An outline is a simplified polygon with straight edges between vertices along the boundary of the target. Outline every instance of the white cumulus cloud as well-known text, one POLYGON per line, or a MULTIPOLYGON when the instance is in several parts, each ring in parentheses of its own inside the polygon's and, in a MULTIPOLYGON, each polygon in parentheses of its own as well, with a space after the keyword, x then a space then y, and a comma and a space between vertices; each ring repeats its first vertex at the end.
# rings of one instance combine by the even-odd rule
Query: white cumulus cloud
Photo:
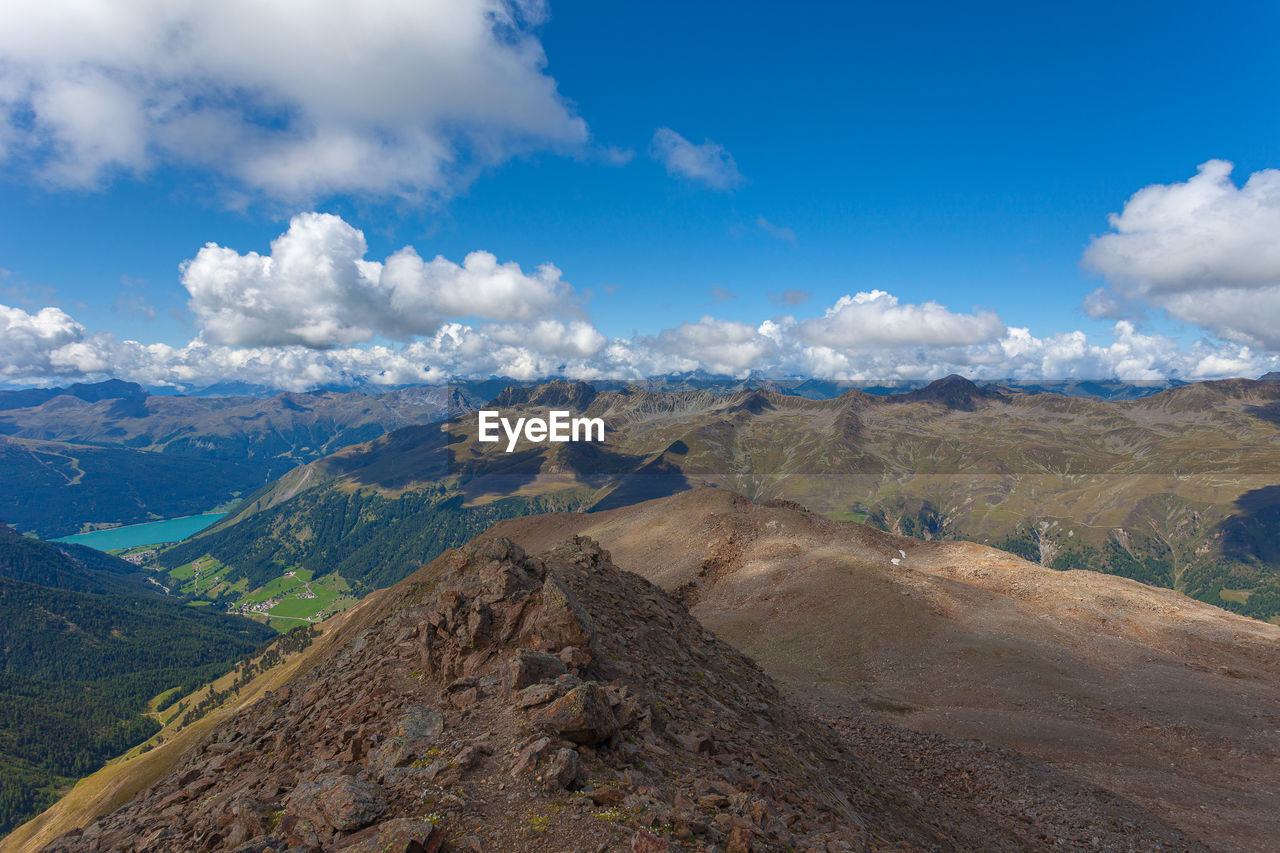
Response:
MULTIPOLYGON (((33 311, 0 305, 0 383, 43 384, 117 376, 151 386, 191 391, 231 379, 286 390, 304 390, 323 385, 406 385, 498 376, 527 380, 552 377, 632 379, 693 371, 727 375, 806 376, 850 380, 931 379, 955 372, 978 379, 1153 378, 1211 378, 1229 375, 1255 376, 1280 368, 1280 355, 1244 341, 1202 341, 1186 346, 1120 318, 1100 337, 1076 330, 1038 337, 986 310, 958 311, 934 301, 911 304, 884 290, 857 292, 799 316, 788 313, 754 323, 708 315, 649 333, 610 338, 595 325, 582 298, 550 263, 528 270, 483 251, 472 251, 459 262, 404 247, 384 260, 370 259, 364 233, 336 215, 305 212, 294 217, 266 254, 209 244, 181 267, 198 334, 184 346, 123 340, 88 328, 57 306, 33 311)), ((776 308, 797 311, 813 296, 806 290, 774 294, 776 308)), ((1229 314, 1246 309, 1227 300, 1199 309, 1229 314)), ((142 293, 142 283, 122 279, 126 291, 142 293)), ((1098 295, 1099 317, 1114 310, 1098 295)))
POLYGON ((669 175, 681 177, 719 191, 730 190, 745 182, 732 155, 721 145, 708 139, 701 144, 694 144, 670 128, 661 126, 655 132, 650 145, 650 155, 664 165, 669 175))
POLYGON ((27 376, 58 375, 94 372, 105 368, 90 358, 82 345, 89 335, 84 327, 58 307, 43 307, 33 315, 19 308, 0 305, 0 378, 20 380, 27 376))
POLYGON ((814 318, 801 324, 798 335, 807 343, 838 348, 860 348, 874 346, 961 346, 999 339, 1004 333, 1004 324, 994 312, 984 311, 970 314, 956 313, 934 301, 917 304, 902 304, 897 297, 879 289, 842 297, 819 318, 814 318))
MULTIPOLYGON (((1084 254, 1084 265, 1103 274, 1122 297, 1164 309, 1169 315, 1200 326, 1221 337, 1278 351, 1280 346, 1280 250, 1280 170, 1269 169, 1256 172, 1239 188, 1231 179, 1232 163, 1213 159, 1199 166, 1198 173, 1185 182, 1144 187, 1130 198, 1121 212, 1110 217, 1111 232, 1093 240, 1084 254)), ((1091 296, 1085 310, 1114 314, 1115 298, 1103 293, 1091 296)))
POLYGON ((661 332, 656 337, 639 340, 641 350, 645 351, 646 361, 655 366, 650 372, 681 372, 701 369, 712 373, 739 374, 769 362, 769 358, 777 349, 776 342, 751 325, 705 316, 695 322, 687 322, 661 332))
POLYGON ((368 260, 364 233, 332 214, 308 213, 294 216, 286 232, 273 241, 270 254, 246 253, 209 243, 182 267, 182 284, 190 294, 189 306, 209 343, 248 347, 288 345, 327 348, 369 341, 375 337, 402 338, 434 334, 448 319, 471 317, 502 322, 525 322, 576 309, 573 290, 548 263, 527 274, 515 262, 500 263, 494 255, 481 251, 470 252, 460 265, 440 256, 426 262, 409 246, 382 262, 368 260))
POLYGON ((131 0, 46 0, 0 4, 0 156, 34 166, 46 179, 70 186, 95 186, 120 171, 138 173, 167 162, 209 168, 245 189, 291 200, 341 192, 396 194, 411 197, 448 194, 474 170, 531 147, 559 148, 583 145, 588 129, 557 90, 535 30, 546 14, 544 3, 515 0, 392 0, 365 4, 347 0, 131 0))

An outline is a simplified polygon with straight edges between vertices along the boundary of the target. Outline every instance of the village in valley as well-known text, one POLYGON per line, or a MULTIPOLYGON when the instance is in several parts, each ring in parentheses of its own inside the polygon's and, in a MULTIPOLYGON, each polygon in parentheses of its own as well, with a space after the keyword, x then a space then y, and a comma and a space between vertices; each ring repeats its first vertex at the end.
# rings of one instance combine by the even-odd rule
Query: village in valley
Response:
MULTIPOLYGON (((261 601, 247 601, 242 603, 229 605, 228 612, 247 614, 253 613, 270 614, 270 611, 287 598, 291 596, 300 600, 317 599, 317 594, 312 590, 310 581, 303 581, 301 587, 261 601)), ((298 578, 298 571, 289 571, 284 574, 283 579, 298 578)))
POLYGON ((356 600, 347 581, 335 572, 317 577, 312 570, 297 567, 284 571, 280 576, 257 588, 249 589, 246 579, 227 580, 229 569, 213 557, 207 556, 169 570, 162 568, 156 561, 161 549, 151 545, 123 551, 117 554, 121 559, 152 571, 147 581, 167 594, 190 597, 189 606, 196 607, 218 606, 230 613, 266 621, 279 630, 286 631, 300 623, 318 622, 346 608, 356 600))

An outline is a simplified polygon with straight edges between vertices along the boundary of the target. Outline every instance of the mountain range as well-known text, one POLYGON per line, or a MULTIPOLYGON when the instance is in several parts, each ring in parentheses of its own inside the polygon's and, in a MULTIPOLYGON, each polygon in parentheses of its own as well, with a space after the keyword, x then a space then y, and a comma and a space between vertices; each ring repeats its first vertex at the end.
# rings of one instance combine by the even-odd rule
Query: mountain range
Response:
POLYGON ((638 388, 602 392, 582 382, 507 388, 489 403, 515 419, 559 408, 601 418, 607 426, 604 443, 535 444, 522 439, 509 454, 504 443, 479 442, 475 414, 458 414, 441 424, 404 428, 303 465, 250 497, 219 525, 161 556, 170 568, 209 556, 257 585, 297 564, 318 572, 339 567, 376 585, 391 583, 499 518, 552 508, 606 510, 706 484, 731 489, 756 499, 792 499, 833 520, 862 520, 889 531, 931 539, 958 539, 991 544, 1051 568, 1098 570, 1173 589, 1218 606, 1266 619, 1280 616, 1280 486, 1280 383, 1237 379, 1188 385, 1132 400, 1104 401, 1044 393, 1016 395, 953 376, 907 393, 879 397, 854 390, 824 401, 756 390, 717 394, 707 391, 653 392, 638 388), (380 555, 373 570, 371 545, 382 534, 403 545, 380 555), (421 535, 434 523, 439 534, 421 535))
MULTIPOLYGON (((851 389, 876 394, 895 394, 926 387, 928 380, 861 381, 855 380, 833 380, 810 377, 777 377, 754 373, 741 377, 692 371, 651 377, 641 380, 595 380, 594 385, 605 390, 616 390, 634 384, 652 391, 693 390, 710 390, 722 393, 751 389, 770 390, 816 399, 835 397, 851 389)), ((137 383, 116 379, 92 383, 77 383, 65 388, 9 388, 0 383, 0 410, 35 406, 59 395, 75 396, 92 402, 101 399, 148 395, 198 397, 249 397, 266 398, 288 393, 286 389, 236 381, 226 381, 203 387, 183 390, 166 387, 147 389, 137 383)), ((1104 399, 1124 399, 1140 397, 1190 383, 1179 379, 1153 380, 1086 379, 1042 380, 1005 379, 989 383, 1020 393, 1047 392, 1104 399)), ((460 380, 452 385, 486 401, 507 386, 530 386, 565 377, 548 377, 538 380, 520 380, 510 377, 493 376, 486 379, 460 380)), ((345 384, 330 384, 310 390, 314 392, 336 393, 359 392, 370 395, 422 388, 414 385, 375 385, 366 381, 353 381, 345 384)), ((1275 381, 1279 375, 1274 372, 1260 378, 1265 381, 1275 381)))
MULTIPOLYGON (((46 389, 0 390, 0 473, 16 487, 0 498, 0 516, 21 530, 49 538, 105 527, 203 513, 247 495, 291 469, 348 445, 409 425, 426 423, 471 411, 507 387, 528 390, 536 385, 491 378, 431 388, 411 387, 381 392, 320 390, 302 394, 280 393, 265 398, 259 388, 250 395, 177 396, 152 394, 138 384, 116 380, 46 389)), ((615 381, 597 383, 599 390, 622 392, 639 389, 654 393, 698 392, 721 395, 751 390, 815 400, 833 399, 855 388, 867 393, 905 398, 924 391, 922 382, 875 384, 809 379, 732 378, 693 374, 655 378, 632 384, 615 381)), ((1013 396, 1047 392, 1112 399, 1137 398, 1179 383, 1065 382, 1005 383, 989 385, 1013 396)))
MULTIPOLYGON (((64 847, 137 837, 174 838, 220 850, 233 823, 245 844, 260 836, 289 844, 398 843, 377 826, 437 813, 452 833, 407 837, 405 850, 447 837, 458 847, 487 825, 526 846, 565 849, 496 813, 459 806, 404 812, 408 788, 372 773, 367 758, 399 724, 394 705, 367 719, 371 734, 333 740, 340 700, 317 712, 324 731, 298 749, 344 768, 292 765, 287 778, 318 796, 354 777, 381 788, 379 819, 357 829, 268 793, 262 769, 230 774, 232 817, 218 817, 179 792, 223 771, 217 728, 248 713, 289 682, 324 671, 322 692, 345 696, 356 671, 379 669, 358 636, 446 590, 474 600, 466 575, 494 568, 477 556, 495 536, 517 543, 494 559, 542 580, 586 562, 604 576, 621 566, 656 584, 716 635, 756 660, 784 691, 772 701, 846 746, 839 785, 862 791, 869 765, 891 782, 855 809, 860 825, 888 834, 822 838, 822 843, 908 842, 977 849, 973 827, 1000 826, 996 849, 1038 846, 1014 830, 1037 784, 1053 791, 1034 803, 1041 824, 1080 809, 1143 838, 1126 849, 1189 849, 1264 850, 1274 831, 1275 702, 1280 612, 1279 384, 1270 380, 1206 382, 1110 401, 951 378, 897 393, 807 397, 766 388, 607 387, 559 381, 502 387, 489 402, 452 391, 441 414, 310 459, 315 441, 271 458, 301 463, 251 493, 216 526, 138 566, 110 563, 130 589, 169 587, 165 606, 208 615, 231 607, 282 627, 355 605, 322 623, 280 639, 293 655, 246 658, 221 680, 181 695, 207 676, 110 675, 138 689, 113 699, 124 739, 81 748, 89 763, 70 775, 44 770, 42 797, 110 752, 159 728, 142 748, 88 778, 4 849, 32 849, 141 793, 141 804, 64 847), (561 409, 605 422, 603 443, 480 442, 474 409, 483 405, 514 419, 561 409), (939 797, 938 789, 966 792, 945 803, 946 825, 902 804, 939 797), (148 723, 136 713, 162 692, 167 713, 148 723), (315 837, 295 833, 297 820, 324 825, 315 837), (147 817, 158 808, 183 817, 177 824, 147 817), (464 557, 440 556, 481 534, 464 557), (272 834, 291 813, 289 839, 272 834), (185 760, 177 785, 162 780, 185 760), (202 742, 206 759, 182 758, 202 742)), ((241 433, 210 457, 184 456, 202 442, 169 429, 192 400, 138 396, 89 401, 65 395, 7 413, 10 447, 50 443, 90 473, 67 448, 209 462, 255 452, 265 433, 241 433), (36 433, 57 428, 57 407, 94 408, 64 439, 124 432, 145 448, 65 444, 36 433), (94 427, 114 407, 141 403, 149 414, 94 427)), ((690 844, 740 842, 777 850, 789 837, 734 806, 718 827, 683 808, 708 793, 625 782, 617 843, 670 841, 676 825, 631 820, 648 812, 681 817, 690 844)), ((443 753, 469 741, 518 758, 529 745, 522 708, 479 673, 426 661, 410 678, 430 678, 445 713, 459 690, 492 700, 503 737, 465 727, 443 753)), ((676 657, 679 673, 661 671, 658 639, 647 635, 626 646, 639 660, 639 685, 666 678, 733 682, 728 693, 774 690, 676 657)), ((17 607, 16 627, 40 637, 23 619, 70 593, 96 595, 91 611, 119 590, 76 588, 98 576, 82 566, 48 571, 39 608, 17 607)), ((625 768, 596 753, 565 746, 531 755, 536 787, 573 766, 625 768)), ((306 423, 334 394, 252 401, 264 423, 306 423)), ((574 774, 532 813, 535 825, 583 801, 573 791, 620 785, 574 774)), ((677 775, 693 771, 658 738, 639 761, 677 775)), ((566 668, 582 684, 612 675, 596 658, 566 668)), ((712 781, 725 798, 759 787, 731 774, 712 781)), ((486 791, 515 767, 502 758, 474 779, 486 791)), ((256 723, 255 743, 293 718, 285 711, 256 723)), ((655 696, 656 706, 707 704, 679 692, 655 696)), ((739 772, 753 740, 725 741, 739 772)), ((725 730, 749 729, 744 709, 730 704, 725 730)), ((68 661, 96 661, 94 644, 67 648, 68 661)), ((643 603, 595 602, 659 619, 643 603)), ((403 654, 404 637, 389 645, 373 643, 389 659, 403 654)), ((202 633, 189 649, 231 648, 202 633)), ((553 703, 580 684, 542 689, 553 703)), ((497 637, 493 659, 520 651, 497 637)), ((1059 822, 1066 846, 1087 846, 1059 822)), ((197 660, 226 672, 230 657, 197 660)), ((233 436, 213 413, 207 430, 233 436)), ((51 548, 10 534, 11 545, 51 548)), ((649 604, 658 592, 627 588, 649 604)), ((0 705, 21 708, 21 690, 0 705)), ((128 624, 120 613, 99 624, 128 624)))

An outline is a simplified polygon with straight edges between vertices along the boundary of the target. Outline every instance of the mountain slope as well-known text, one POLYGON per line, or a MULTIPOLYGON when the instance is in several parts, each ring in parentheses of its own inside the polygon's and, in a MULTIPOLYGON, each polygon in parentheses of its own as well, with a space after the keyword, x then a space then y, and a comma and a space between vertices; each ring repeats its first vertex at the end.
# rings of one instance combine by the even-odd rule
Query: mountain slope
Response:
POLYGON ((52 544, 17 535, 8 525, 0 525, 0 577, 55 589, 76 592, 130 594, 155 590, 136 566, 88 547, 66 543, 52 544))
MULTIPOLYGON (((124 447, 183 456, 257 461, 291 467, 352 443, 367 440, 397 427, 443 418, 467 406, 465 396, 451 387, 410 389, 379 394, 327 392, 283 393, 270 398, 153 396, 142 392, 126 396, 95 399, 66 394, 56 396, 36 406, 9 410, 0 415, 0 433, 13 437, 88 445, 124 447)), ((286 467, 272 469, 277 477, 286 467)))
MULTIPOLYGON (((238 495, 248 494, 297 466, 349 444, 365 441, 407 424, 437 420, 471 407, 466 394, 451 388, 408 389, 376 395, 319 391, 306 394, 281 394, 271 398, 149 396, 138 385, 110 382, 75 387, 27 406, 0 411, 0 476, 13 485, 0 499, 0 519, 47 538, 78 532, 87 524, 122 524, 201 513, 238 495)), ((29 392, 7 392, 15 405, 38 399, 29 392)))
MULTIPOLYGON (((293 472, 257 494, 241 510, 179 553, 188 562, 201 547, 226 565, 249 566, 259 551, 277 549, 279 529, 313 530, 318 519, 310 508, 339 501, 411 508, 426 498, 462 496, 464 510, 512 498, 546 500, 564 508, 611 509, 702 485, 717 485, 760 499, 793 499, 833 519, 862 520, 901 534, 990 543, 1051 568, 1096 570, 1182 591, 1198 599, 1263 619, 1280 618, 1280 556, 1271 545, 1280 534, 1280 384, 1239 379, 1182 386, 1135 400, 1105 401, 981 388, 956 376, 907 393, 881 397, 851 390, 834 399, 812 400, 755 388, 720 395, 704 389, 657 393, 636 387, 600 392, 585 383, 556 382, 504 392, 494 402, 508 418, 544 416, 549 407, 566 407, 607 423, 604 444, 536 444, 522 439, 509 454, 505 442, 480 443, 474 413, 451 418, 443 427, 412 427, 345 449, 293 472), (270 530, 249 531, 255 513, 276 512, 270 530)), ((380 571, 386 580, 403 576, 417 567, 411 560, 392 559, 380 571)), ((305 564, 311 547, 300 539, 279 560, 305 564)))
POLYGON ((57 546, 28 539, 0 526, 0 771, 0 833, 48 805, 54 788, 101 765, 103 761, 152 734, 156 723, 141 715, 148 699, 171 687, 194 687, 226 670, 234 659, 252 650, 273 632, 252 622, 203 609, 149 591, 145 578, 126 562, 76 546, 57 546))
POLYGON ((437 562, 384 594, 290 682, 224 719, 167 774, 123 808, 54 842, 48 850, 255 850, 301 847, 352 851, 485 850, 677 849, 772 850, 1032 849, 1201 850, 1205 848, 1130 803, 1015 756, 939 739, 918 742, 917 777, 880 758, 883 729, 832 726, 786 699, 753 662, 703 629, 677 601, 635 575, 617 569, 595 543, 575 539, 535 557, 504 540, 487 539, 437 562), (978 797, 963 789, 963 778, 991 783, 978 797))
POLYGON ((130 524, 203 513, 239 493, 250 492, 263 484, 265 473, 260 466, 248 462, 184 457, 126 449, 7 438, 0 436, 0 472, 7 486, 0 494, 0 518, 18 529, 49 538, 77 533, 92 523, 130 524))
POLYGON ((1222 850, 1269 850, 1280 823, 1280 628, 1222 611, 1165 590, 1095 573, 1052 571, 972 543, 928 542, 887 534, 856 523, 833 522, 789 504, 760 505, 719 489, 702 489, 614 511, 524 518, 503 522, 493 531, 534 550, 573 535, 591 536, 609 549, 615 562, 680 595, 703 624, 762 663, 765 670, 825 707, 877 709, 911 728, 1010 746, 1131 799, 1222 850))

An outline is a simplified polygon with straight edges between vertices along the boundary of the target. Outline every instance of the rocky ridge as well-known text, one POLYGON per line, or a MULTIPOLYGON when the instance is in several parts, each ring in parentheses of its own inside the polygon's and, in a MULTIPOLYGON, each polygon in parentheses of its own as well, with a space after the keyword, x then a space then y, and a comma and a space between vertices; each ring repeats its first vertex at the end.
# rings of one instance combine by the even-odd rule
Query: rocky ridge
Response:
POLYGON ((635 574, 619 570, 596 542, 576 537, 535 557, 505 539, 488 539, 443 557, 394 589, 370 625, 328 659, 219 726, 170 773, 123 808, 52 843, 53 851, 384 851, 629 850, 812 851, 985 849, 1194 850, 1200 846, 1121 799, 1006 752, 888 732, 882 725, 846 718, 829 725, 787 699, 755 663, 702 628, 679 601, 635 574))

